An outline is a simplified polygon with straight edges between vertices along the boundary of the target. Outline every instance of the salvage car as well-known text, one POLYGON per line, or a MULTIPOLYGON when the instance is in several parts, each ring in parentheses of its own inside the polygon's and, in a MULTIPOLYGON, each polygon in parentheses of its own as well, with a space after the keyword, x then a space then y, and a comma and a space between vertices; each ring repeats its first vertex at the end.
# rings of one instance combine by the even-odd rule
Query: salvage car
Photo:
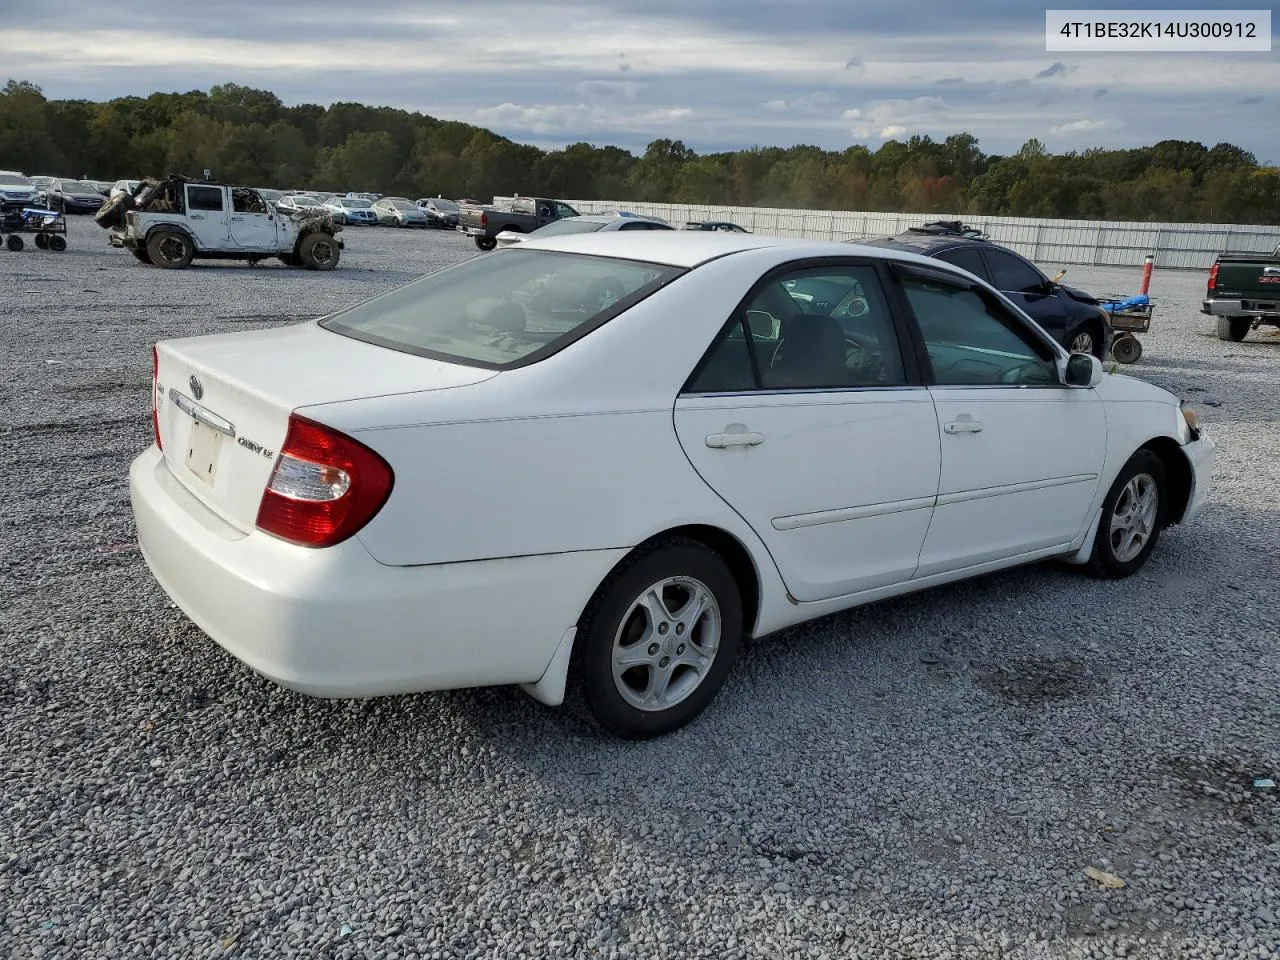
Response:
POLYGON ((457 227, 459 216, 459 206, 454 201, 442 198, 419 198, 415 203, 424 213, 428 219, 429 226, 444 229, 452 230, 457 227))
POLYGON ((1205 297, 1202 301, 1201 312, 1216 317, 1216 337, 1222 341, 1241 342, 1250 331, 1268 325, 1280 327, 1280 244, 1270 256, 1260 253, 1224 253, 1217 257, 1209 272, 1205 297))
POLYGON ((528 234, 511 231, 504 231, 496 235, 497 246, 504 247, 530 240, 581 233, 608 232, 619 230, 633 231, 642 230, 674 230, 672 226, 663 220, 622 212, 578 216, 556 220, 528 234))
POLYGON ((137 180, 122 179, 115 182, 110 189, 108 199, 115 199, 124 195, 133 195, 141 185, 143 181, 137 180))
POLYGON ((46 205, 51 209, 66 213, 94 213, 100 209, 104 202, 104 198, 98 189, 96 183, 84 181, 56 180, 46 191, 46 205))
POLYGON ((140 262, 166 269, 187 268, 194 259, 240 259, 255 263, 274 257, 289 266, 328 271, 338 266, 343 243, 335 236, 341 229, 324 210, 291 210, 269 203, 255 189, 171 176, 163 181, 144 180, 136 195, 124 195, 109 201, 94 217, 108 231, 110 245, 129 249, 140 262))
POLYGON ((1142 568, 1166 526, 1190 521, 1204 504, 1215 448, 1176 396, 1139 379, 1106 374, 1096 356, 1069 354, 1003 294, 969 274, 907 251, 753 235, 677 231, 573 235, 523 243, 491 258, 471 258, 316 321, 264 330, 166 340, 153 348, 153 442, 130 466, 130 496, 142 555, 169 597, 212 639, 276 684, 319 697, 355 697, 513 683, 548 705, 562 703, 568 688, 603 728, 625 737, 657 736, 685 725, 709 705, 731 670, 742 641, 871 601, 1054 557, 1103 577, 1125 578, 1142 568), (793 291, 818 282, 847 290, 820 309, 793 291))
POLYGON ((0 212, 42 205, 43 195, 32 179, 13 171, 0 171, 0 212))
POLYGON ((372 209, 376 216, 379 225, 405 228, 426 228, 429 224, 426 214, 407 198, 393 197, 378 200, 372 204, 372 209))
POLYGON ((1109 317, 1097 299, 1082 291, 1050 279, 1032 262, 1011 250, 988 240, 981 232, 955 221, 938 221, 914 228, 892 237, 847 242, 863 243, 922 254, 964 269, 999 289, 1071 352, 1092 354, 1100 359, 1106 359, 1114 336, 1109 317))
POLYGON ((544 198, 530 198, 518 197, 509 203, 508 209, 500 209, 492 205, 477 205, 461 200, 457 231, 472 238, 477 248, 483 251, 493 250, 498 244, 497 237, 502 232, 528 234, 554 221, 581 215, 572 207, 563 201, 544 198))
POLYGON ((700 231, 750 233, 748 229, 738 224, 728 221, 690 221, 685 223, 684 229, 700 231))
POLYGON ((336 222, 355 225, 374 226, 378 224, 378 218, 371 201, 359 198, 335 196, 326 202, 325 206, 333 216, 336 222))

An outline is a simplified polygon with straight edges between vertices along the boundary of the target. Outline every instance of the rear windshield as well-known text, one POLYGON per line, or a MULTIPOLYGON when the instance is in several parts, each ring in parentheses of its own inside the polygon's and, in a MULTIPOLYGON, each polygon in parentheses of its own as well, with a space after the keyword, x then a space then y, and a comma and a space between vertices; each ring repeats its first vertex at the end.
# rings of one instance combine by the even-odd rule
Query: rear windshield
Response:
POLYGON ((530 236, 540 238, 556 235, 572 234, 594 232, 601 230, 606 225, 603 221, 575 220, 565 219, 550 223, 534 231, 530 236))
POLYGON ((320 322, 321 326, 338 333, 400 351, 492 369, 524 365, 549 356, 684 273, 681 268, 636 261, 555 252, 508 249, 496 254, 476 257, 420 279, 320 322))

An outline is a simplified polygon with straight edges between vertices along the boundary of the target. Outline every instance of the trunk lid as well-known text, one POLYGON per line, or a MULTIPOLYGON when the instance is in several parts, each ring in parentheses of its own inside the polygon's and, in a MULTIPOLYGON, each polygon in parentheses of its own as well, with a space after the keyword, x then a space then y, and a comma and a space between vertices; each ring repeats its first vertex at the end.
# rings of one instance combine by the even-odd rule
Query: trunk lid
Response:
POLYGON ((402 353, 339 335, 310 322, 275 329, 163 341, 158 344, 158 422, 164 457, 171 472, 195 496, 231 524, 247 532, 254 529, 260 503, 286 434, 290 414, 299 407, 380 396, 464 387, 492 378, 497 372, 402 353))
POLYGON ((1273 300, 1280 298, 1280 259, 1261 254, 1254 259, 1220 257, 1216 285, 1209 295, 1220 298, 1230 298, 1239 296, 1263 298, 1273 300))

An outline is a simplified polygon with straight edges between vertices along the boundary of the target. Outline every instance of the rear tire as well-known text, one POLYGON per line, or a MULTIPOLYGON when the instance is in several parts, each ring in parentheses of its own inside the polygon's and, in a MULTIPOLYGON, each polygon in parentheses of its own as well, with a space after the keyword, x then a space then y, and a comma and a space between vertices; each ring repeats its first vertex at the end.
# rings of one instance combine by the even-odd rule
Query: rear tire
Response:
POLYGON ((474 241, 477 248, 482 251, 491 251, 496 247, 497 243, 496 238, 478 237, 474 241))
POLYGON ((113 199, 109 199, 97 212, 94 216, 95 222, 105 229, 111 229, 120 226, 124 223, 126 213, 135 208, 136 204, 133 196, 129 194, 122 194, 113 199))
POLYGON ((1121 470, 1103 502, 1102 513, 1088 566, 1091 573, 1099 578, 1116 579, 1125 578, 1137 572, 1144 564, 1158 541, 1165 519, 1167 496, 1166 471, 1160 458, 1150 450, 1142 449, 1135 453, 1121 470))
POLYGON ((190 238, 181 232, 168 230, 161 230, 151 235, 146 242, 146 252, 154 265, 163 269, 182 269, 188 267, 194 258, 194 247, 190 238))
POLYGON ((1252 326, 1252 320, 1248 317, 1237 317, 1219 316, 1217 320, 1217 338, 1222 341, 1239 342, 1245 338, 1252 326))
POLYGON ((743 632, 743 613, 740 589, 729 567, 718 554, 692 539, 674 537, 644 548, 611 574, 598 589, 580 619, 570 676, 588 711, 601 726, 621 738, 640 739, 660 736, 688 724, 712 702, 724 683, 736 659, 743 632))
POLYGON ((329 234, 317 232, 306 235, 300 242, 297 254, 303 265, 308 269, 325 271, 334 269, 340 260, 340 249, 335 238, 329 234))

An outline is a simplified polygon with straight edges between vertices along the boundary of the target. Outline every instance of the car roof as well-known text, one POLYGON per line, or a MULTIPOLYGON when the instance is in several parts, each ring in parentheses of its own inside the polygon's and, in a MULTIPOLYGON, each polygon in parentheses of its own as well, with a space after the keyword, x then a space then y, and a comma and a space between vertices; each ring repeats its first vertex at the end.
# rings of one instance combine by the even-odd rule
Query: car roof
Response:
MULTIPOLYGON (((800 238, 708 231, 659 230, 634 232, 608 231, 554 236, 541 239, 532 238, 517 246, 522 250, 536 249, 637 260, 683 268, 691 268, 721 257, 747 251, 776 248, 781 255, 779 261, 812 257, 839 257, 864 256, 883 260, 889 255, 884 248, 836 241, 818 241, 800 238)), ((945 269, 946 265, 909 251, 895 254, 894 259, 945 269)))
POLYGON ((904 233, 899 235, 851 241, 864 245, 902 250, 927 256, 942 249, 967 245, 991 246, 991 242, 976 238, 968 238, 954 235, 948 236, 904 233))

